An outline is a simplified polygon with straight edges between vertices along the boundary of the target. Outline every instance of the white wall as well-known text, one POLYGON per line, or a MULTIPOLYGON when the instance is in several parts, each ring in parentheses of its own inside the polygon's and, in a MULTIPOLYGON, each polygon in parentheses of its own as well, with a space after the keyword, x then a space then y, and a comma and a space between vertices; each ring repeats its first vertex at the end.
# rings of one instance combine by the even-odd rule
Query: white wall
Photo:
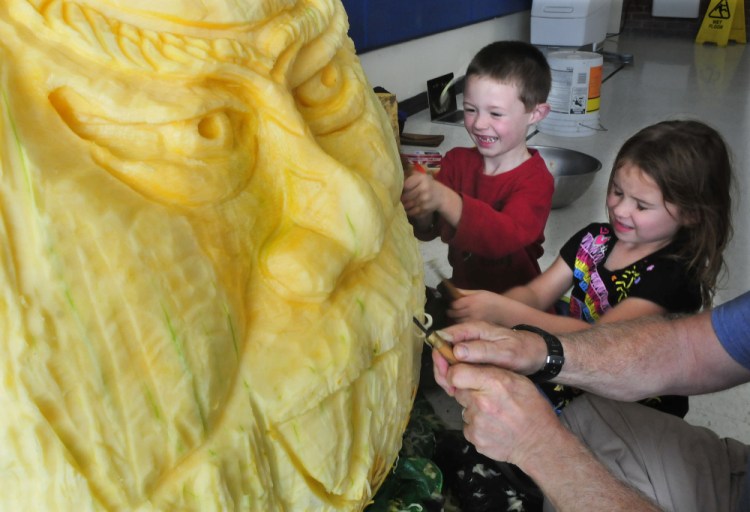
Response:
MULTIPOLYGON (((530 10, 509 15, 376 50, 363 53, 359 58, 372 86, 381 86, 393 93, 400 99, 409 98, 426 91, 426 80, 451 72, 458 76, 462 76, 470 60, 479 49, 493 41, 514 39, 530 41, 530 10)), ((611 0, 610 16, 607 33, 618 33, 623 9, 623 0, 611 0)))
POLYGON ((618 34, 620 31, 621 20, 623 7, 623 0, 610 0, 610 14, 607 32, 611 34, 618 34))
POLYGON ((397 99, 406 99, 426 91, 426 80, 451 72, 456 76, 462 76, 469 62, 476 52, 487 44, 499 40, 530 40, 530 11, 523 11, 476 24, 364 53, 359 56, 364 70, 372 86, 381 86, 396 95, 397 99))

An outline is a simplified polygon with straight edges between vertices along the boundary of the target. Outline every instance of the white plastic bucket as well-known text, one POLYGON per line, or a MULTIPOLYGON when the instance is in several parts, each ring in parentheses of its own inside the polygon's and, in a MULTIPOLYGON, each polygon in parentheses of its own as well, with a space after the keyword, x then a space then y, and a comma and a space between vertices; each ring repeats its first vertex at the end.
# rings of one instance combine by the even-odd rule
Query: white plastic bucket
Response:
POLYGON ((601 54, 591 52, 573 51, 558 51, 547 54, 547 59, 551 69, 552 81, 550 92, 547 101, 552 109, 547 117, 538 124, 539 131, 547 134, 565 136, 587 136, 603 129, 599 121, 600 95, 601 91, 603 58, 601 54))

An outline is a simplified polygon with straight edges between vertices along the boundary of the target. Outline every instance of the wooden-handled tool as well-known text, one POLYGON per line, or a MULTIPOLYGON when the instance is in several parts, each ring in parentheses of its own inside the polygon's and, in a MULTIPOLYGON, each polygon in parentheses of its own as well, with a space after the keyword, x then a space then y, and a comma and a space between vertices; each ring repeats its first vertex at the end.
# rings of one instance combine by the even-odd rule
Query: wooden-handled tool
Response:
POLYGON ((429 147, 437 147, 444 141, 444 135, 423 134, 407 133, 405 132, 400 135, 400 142, 405 145, 429 147))
POLYGON ((416 317, 412 317, 414 322, 425 335, 425 343, 436 350, 451 364, 455 364, 459 362, 454 355, 450 344, 443 339, 437 332, 428 330, 416 317))
POLYGON ((430 260, 428 264, 435 274, 441 279, 441 283, 445 286, 446 290, 447 290, 451 300, 456 300, 464 296, 459 290, 441 271, 434 260, 430 260))

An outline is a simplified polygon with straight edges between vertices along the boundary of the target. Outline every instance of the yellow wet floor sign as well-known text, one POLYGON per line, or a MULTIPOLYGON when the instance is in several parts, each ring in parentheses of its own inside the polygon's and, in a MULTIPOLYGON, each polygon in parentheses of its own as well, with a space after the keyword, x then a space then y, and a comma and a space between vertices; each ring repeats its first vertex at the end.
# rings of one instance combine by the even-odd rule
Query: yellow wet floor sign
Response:
POLYGON ((696 43, 703 43, 710 42, 715 43, 720 46, 726 46, 729 40, 739 43, 746 43, 745 13, 744 8, 744 0, 711 0, 696 38, 696 43))

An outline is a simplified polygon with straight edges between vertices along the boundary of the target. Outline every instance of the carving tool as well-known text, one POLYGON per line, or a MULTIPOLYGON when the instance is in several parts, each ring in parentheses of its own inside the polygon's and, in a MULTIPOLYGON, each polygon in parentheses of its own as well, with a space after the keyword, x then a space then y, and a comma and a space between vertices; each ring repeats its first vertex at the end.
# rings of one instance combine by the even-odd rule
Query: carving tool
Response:
POLYGON ((435 274, 441 279, 441 283, 444 285, 450 296, 451 300, 456 300, 464 296, 446 276, 442 273, 435 260, 430 260, 428 264, 435 274))
POLYGON ((437 147, 444 141, 444 135, 424 134, 420 134, 404 132, 400 137, 401 143, 405 145, 429 147, 437 147))
POLYGON ((459 362, 454 355, 450 344, 443 339, 437 332, 428 330, 416 317, 413 317, 413 321, 425 335, 424 339, 426 344, 435 349, 451 364, 455 364, 459 362))

